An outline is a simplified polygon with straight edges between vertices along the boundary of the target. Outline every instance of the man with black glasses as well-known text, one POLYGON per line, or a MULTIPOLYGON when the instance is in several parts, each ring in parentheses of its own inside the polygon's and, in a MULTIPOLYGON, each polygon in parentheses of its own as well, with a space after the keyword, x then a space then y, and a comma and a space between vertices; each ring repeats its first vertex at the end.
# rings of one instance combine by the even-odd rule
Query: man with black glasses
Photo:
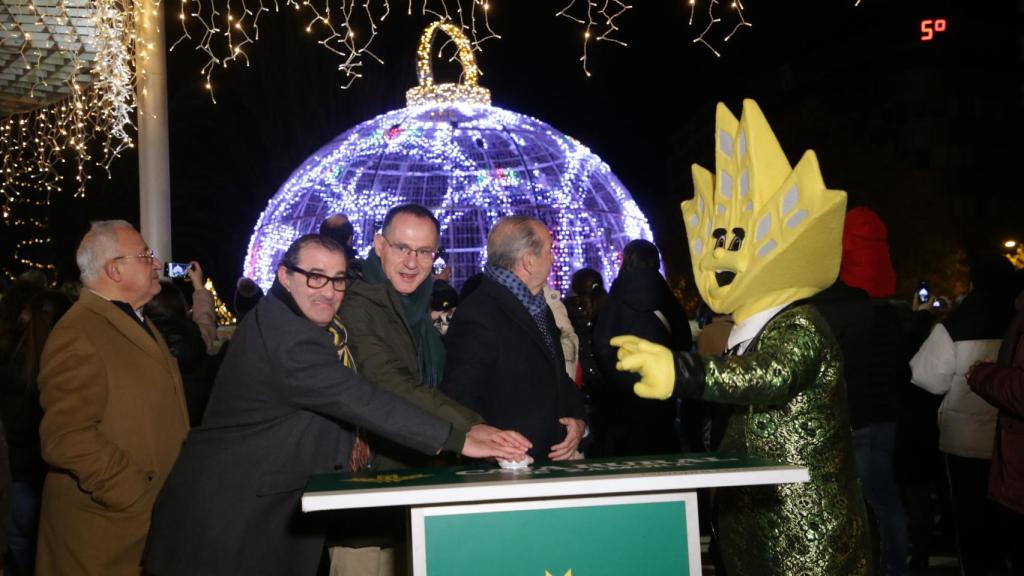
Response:
POLYGON ((219 374, 201 426, 192 431, 155 507, 145 566, 152 576, 224 574, 315 575, 324 539, 316 518, 303 515, 298 504, 309 475, 349 469, 354 427, 361 427, 430 455, 448 449, 476 457, 515 457, 527 449, 510 434, 456 436, 450 423, 427 413, 404 400, 366 382, 353 371, 343 335, 331 329, 348 284, 344 251, 335 241, 318 235, 305 235, 294 242, 281 259, 273 287, 239 327, 219 374))

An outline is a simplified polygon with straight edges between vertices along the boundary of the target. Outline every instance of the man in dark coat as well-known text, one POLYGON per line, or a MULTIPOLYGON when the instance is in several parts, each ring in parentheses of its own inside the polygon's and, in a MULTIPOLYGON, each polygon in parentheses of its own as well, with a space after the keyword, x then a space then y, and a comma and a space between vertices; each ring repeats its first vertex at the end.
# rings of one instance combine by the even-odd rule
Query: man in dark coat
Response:
POLYGON ((427 453, 458 449, 472 457, 522 458, 525 447, 501 445, 493 439, 467 435, 464 445, 454 445, 450 424, 361 379, 338 360, 346 351, 336 348, 328 331, 348 284, 344 252, 333 240, 310 234, 293 243, 281 260, 274 285, 235 333, 201 426, 191 433, 155 507, 145 565, 153 576, 248 575, 314 575, 321 556, 323 535, 298 508, 302 490, 310 475, 347 469, 353 441, 353 424, 427 453))
POLYGON ((456 310, 445 339, 447 358, 441 389, 452 398, 479 413, 486 421, 499 428, 516 430, 526 436, 533 445, 529 452, 533 459, 563 460, 579 457, 578 446, 585 433, 583 396, 566 374, 556 325, 542 291, 553 263, 551 234, 541 221, 524 216, 511 216, 499 220, 488 236, 488 263, 480 285, 456 310))

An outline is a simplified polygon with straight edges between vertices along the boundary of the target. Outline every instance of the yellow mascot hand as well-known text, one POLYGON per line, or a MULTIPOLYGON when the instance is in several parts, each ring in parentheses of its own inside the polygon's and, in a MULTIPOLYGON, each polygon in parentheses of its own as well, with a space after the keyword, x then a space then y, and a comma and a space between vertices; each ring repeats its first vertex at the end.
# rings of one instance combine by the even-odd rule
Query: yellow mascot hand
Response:
POLYGON ((643 398, 665 400, 672 395, 675 384, 675 365, 673 353, 667 348, 632 335, 621 335, 610 339, 610 345, 618 347, 616 368, 621 371, 627 371, 639 373, 641 377, 640 381, 634 385, 634 393, 643 398))

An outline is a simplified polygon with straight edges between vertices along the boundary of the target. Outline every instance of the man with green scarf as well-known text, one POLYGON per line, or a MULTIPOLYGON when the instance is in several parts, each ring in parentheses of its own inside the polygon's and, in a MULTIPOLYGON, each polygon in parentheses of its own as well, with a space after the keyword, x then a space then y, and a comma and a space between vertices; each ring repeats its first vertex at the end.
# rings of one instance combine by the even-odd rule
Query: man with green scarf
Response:
MULTIPOLYGON (((440 236, 439 222, 427 208, 413 204, 394 206, 385 217, 381 231, 375 236, 374 246, 362 264, 362 277, 349 288, 339 312, 340 320, 348 332, 348 345, 358 373, 369 382, 411 402, 420 408, 452 424, 452 439, 463 439, 472 430, 473 437, 530 444, 528 440, 516 432, 499 430, 485 424, 479 415, 450 399, 437 389, 444 370, 445 348, 429 316, 433 285, 432 267, 440 236)), ((339 546, 331 548, 332 575, 357 576, 391 573, 404 564, 402 557, 409 552, 404 545, 404 510, 395 508, 347 512, 352 533, 336 535, 339 546)), ((440 456, 430 457, 359 429, 350 464, 353 470, 388 470, 450 464, 440 456)))
MULTIPOLYGON (((445 348, 430 318, 430 304, 433 288, 432 267, 439 241, 440 227, 436 218, 427 208, 414 204, 405 204, 391 208, 385 217, 381 231, 375 236, 373 248, 363 263, 363 280, 354 284, 349 291, 339 313, 351 336, 350 344, 359 374, 372 383, 402 397, 427 411, 452 423, 454 434, 465 435, 472 428, 476 434, 514 435, 517 440, 527 441, 515 432, 501 431, 485 425, 479 415, 449 398, 437 389, 444 372, 445 348)), ((369 463, 355 462, 363 467, 379 470, 426 466, 432 463, 426 457, 409 449, 377 437, 363 437, 370 450, 369 463)))

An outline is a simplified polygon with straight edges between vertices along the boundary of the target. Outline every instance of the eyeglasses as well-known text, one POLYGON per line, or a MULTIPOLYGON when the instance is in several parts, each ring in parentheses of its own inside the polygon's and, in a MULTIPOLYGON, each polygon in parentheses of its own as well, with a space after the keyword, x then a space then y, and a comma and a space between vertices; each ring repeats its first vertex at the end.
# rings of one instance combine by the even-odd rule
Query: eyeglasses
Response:
POLYGON ((117 256, 111 260, 126 259, 138 259, 145 264, 151 265, 157 257, 154 251, 151 249, 147 251, 139 254, 133 255, 117 256))
POLYGON ((436 249, 426 249, 428 248, 415 249, 404 244, 395 244, 390 241, 382 234, 380 235, 386 244, 392 249, 400 253, 403 258, 407 258, 411 254, 415 254, 417 260, 428 262, 433 262, 437 254, 436 249))
POLYGON ((344 292, 351 283, 352 279, 344 275, 341 276, 331 277, 318 273, 308 271, 293 265, 284 264, 283 266, 289 270, 301 274, 306 277, 306 283, 309 288, 315 289, 319 289, 331 283, 335 292, 344 292))

